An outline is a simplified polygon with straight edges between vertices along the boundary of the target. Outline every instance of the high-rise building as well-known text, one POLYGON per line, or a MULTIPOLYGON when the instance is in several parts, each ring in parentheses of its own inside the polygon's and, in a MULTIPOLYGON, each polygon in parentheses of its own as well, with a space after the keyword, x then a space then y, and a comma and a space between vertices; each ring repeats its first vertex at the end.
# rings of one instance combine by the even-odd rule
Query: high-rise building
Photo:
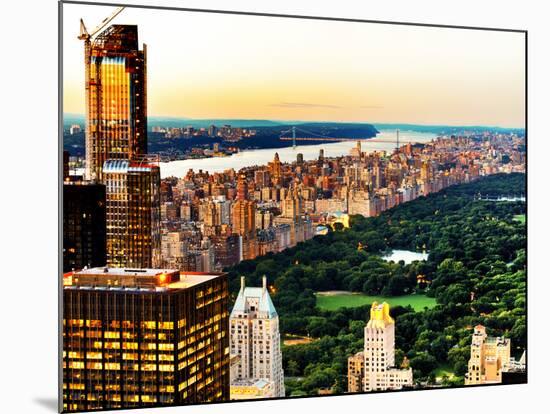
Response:
POLYGON ((295 185, 294 188, 288 191, 285 197, 281 203, 281 212, 283 217, 291 218, 295 220, 299 219, 303 211, 303 199, 299 192, 297 187, 295 185))
POLYGON ((370 319, 365 328, 364 351, 348 358, 348 392, 358 392, 357 388, 362 376, 362 391, 370 391, 398 390, 404 387, 411 387, 413 383, 412 368, 400 369, 395 367, 395 323, 389 313, 389 305, 385 302, 381 304, 374 302, 371 307, 370 319), (359 358, 364 358, 362 366, 359 358))
POLYGON ((184 232, 180 231, 175 231, 173 232, 166 232, 161 235, 161 247, 162 267, 183 270, 185 267, 185 258, 188 252, 189 244, 184 235, 184 232))
POLYGON ((67 274, 64 279, 63 298, 63 403, 65 411, 75 411, 156 406, 229 400, 228 285, 225 274, 184 274, 174 270, 94 268, 67 274))
POLYGON ((147 109, 146 44, 141 51, 138 44, 138 29, 136 25, 111 25, 92 40, 90 46, 85 48, 86 73, 85 78, 86 100, 86 166, 85 175, 86 179, 103 181, 102 169, 105 161, 111 159, 127 160, 147 152, 147 109))
POLYGON ((106 193, 105 186, 101 184, 94 184, 87 182, 65 182, 63 186, 63 271, 80 270, 86 266, 91 267, 102 266, 106 265, 106 193))
POLYGON ((233 205, 233 231, 238 234, 246 238, 252 238, 254 234, 255 228, 255 220, 256 204, 254 201, 242 200, 237 200, 233 205))
POLYGON ((237 187, 237 198, 233 206, 232 218, 233 232, 241 236, 241 259, 254 259, 257 255, 257 245, 255 240, 256 232, 255 218, 256 208, 256 202, 248 200, 248 187, 245 174, 241 174, 238 178, 237 187))
POLYGON ((352 356, 348 357, 348 392, 360 392, 363 390, 364 370, 364 353, 361 351, 352 356))
POLYGON ((247 179, 245 174, 239 174, 237 184, 237 195, 236 199, 239 200, 247 200, 248 198, 248 186, 247 179))
MULTIPOLYGON (((230 355, 240 357, 234 371, 235 375, 231 378, 232 392, 232 398, 239 398, 243 385, 251 386, 259 380, 264 380, 271 383, 270 390, 271 397, 284 397, 285 393, 281 351, 280 346, 279 318, 271 299, 267 287, 267 282, 264 275, 262 287, 245 287, 244 277, 241 278, 241 287, 230 316, 230 355), (244 380, 250 381, 245 384, 244 380)), ((258 394, 262 394, 262 390, 258 390, 258 394)))
POLYGON ((271 183, 270 174, 269 170, 265 169, 259 169, 261 170, 256 170, 254 173, 254 181, 255 185, 261 188, 265 187, 269 187, 271 183))
POLYGON ((70 126, 69 131, 70 135, 74 135, 79 133, 83 130, 81 130, 81 126, 78 124, 74 124, 70 126))
POLYGON ((160 182, 160 171, 158 163, 145 159, 139 161, 115 160, 107 160, 102 168, 106 186, 107 224, 107 263, 109 267, 154 268, 160 266, 160 198, 159 194, 160 182))
POLYGON ((477 325, 474 329, 471 346, 471 356, 468 365, 468 372, 465 378, 465 385, 489 384, 502 382, 502 372, 508 370, 510 363, 510 339, 501 337, 491 337, 487 336, 485 327, 481 325, 477 325))
POLYGON ((279 158, 279 155, 276 151, 273 161, 268 163, 268 169, 271 175, 272 182, 275 186, 283 184, 282 183, 282 164, 279 158))
POLYGON ((210 237, 214 247, 215 266, 221 269, 237 264, 240 260, 240 236, 232 234, 234 235, 217 235, 210 237))

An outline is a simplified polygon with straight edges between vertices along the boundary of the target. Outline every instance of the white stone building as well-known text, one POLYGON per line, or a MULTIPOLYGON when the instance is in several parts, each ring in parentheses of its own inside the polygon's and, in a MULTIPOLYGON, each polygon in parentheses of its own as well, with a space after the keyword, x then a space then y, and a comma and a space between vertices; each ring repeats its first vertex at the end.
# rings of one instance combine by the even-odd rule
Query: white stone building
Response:
MULTIPOLYGON (((278 315, 268 292, 266 279, 264 275, 262 288, 246 287, 244 277, 241 278, 241 288, 230 316, 230 355, 239 357, 237 364, 232 370, 231 387, 236 391, 238 386, 242 386, 244 380, 250 380, 249 386, 260 380, 271 382, 269 395, 273 397, 284 397, 285 393, 278 315)), ((266 393, 261 392, 264 398, 266 393)))
POLYGON ((395 325, 394 321, 389 314, 389 305, 385 302, 381 304, 373 302, 370 313, 370 319, 365 328, 364 361, 364 372, 363 391, 372 391, 397 390, 404 387, 413 385, 413 380, 412 369, 400 369, 395 367, 395 325))

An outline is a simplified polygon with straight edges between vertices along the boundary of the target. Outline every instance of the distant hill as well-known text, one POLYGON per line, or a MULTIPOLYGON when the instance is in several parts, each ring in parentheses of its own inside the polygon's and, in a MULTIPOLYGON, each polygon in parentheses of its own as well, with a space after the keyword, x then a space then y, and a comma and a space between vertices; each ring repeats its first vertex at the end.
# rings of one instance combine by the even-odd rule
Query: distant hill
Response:
MULTIPOLYGON (((284 125, 293 124, 293 122, 276 121, 266 120, 242 119, 196 119, 181 117, 149 116, 147 121, 149 130, 155 126, 161 126, 169 128, 191 126, 195 128, 206 128, 212 124, 219 126, 227 124, 233 127, 247 128, 284 125)), ((64 116, 64 127, 68 128, 73 124, 77 124, 84 125, 85 119, 83 114, 78 114, 66 113, 64 116)))
MULTIPOLYGON (((228 119, 224 118, 198 119, 183 117, 148 116, 148 129, 151 130, 153 126, 174 127, 180 127, 191 126, 195 128, 206 128, 212 124, 219 126, 227 124, 236 127, 244 128, 265 127, 276 127, 296 125, 300 125, 305 128, 309 127, 320 128, 350 128, 372 126, 377 130, 398 129, 405 131, 427 132, 438 134, 458 134, 468 131, 474 131, 478 132, 489 131, 507 133, 516 133, 522 136, 526 131, 522 128, 509 128, 494 126, 461 126, 439 125, 427 125, 400 123, 378 123, 356 122, 323 122, 301 121, 270 120, 260 119, 228 119)), ((64 116, 64 125, 67 130, 73 124, 79 124, 84 126, 85 119, 83 114, 67 113, 64 116)))
POLYGON ((267 120, 263 120, 231 119, 200 119, 178 118, 150 117, 148 119, 148 127, 151 128, 156 125, 168 127, 178 127, 191 126, 195 128, 206 128, 213 124, 217 126, 226 125, 231 125, 232 127, 243 128, 261 127, 282 125, 282 122, 267 120))
POLYGON ((373 123, 372 125, 379 130, 398 129, 405 131, 410 131, 431 133, 447 135, 454 134, 460 134, 464 132, 483 132, 488 131, 504 133, 514 133, 521 135, 525 133, 524 128, 509 128, 494 126, 460 126, 438 125, 401 124, 399 123, 373 123))
MULTIPOLYGON (((215 142, 236 147, 242 150, 264 148, 281 148, 291 146, 293 141, 280 139, 281 132, 290 129, 293 124, 280 123, 273 121, 251 120, 224 120, 216 119, 199 121, 153 117, 149 118, 148 153, 183 153, 194 147, 210 146, 215 142), (155 133, 151 131, 152 126, 158 125, 163 127, 192 125, 196 127, 207 126, 213 123, 218 126, 229 124, 233 126, 244 126, 256 129, 256 136, 245 138, 237 142, 228 143, 217 137, 194 137, 190 139, 174 139, 166 138, 162 133, 155 133)), ((317 122, 298 124, 301 129, 300 135, 311 139, 307 141, 302 141, 300 145, 313 145, 322 144, 326 141, 315 139, 320 136, 354 138, 360 137, 364 139, 375 137, 378 132, 372 125, 364 123, 350 123, 317 122)), ((78 123, 78 117, 72 117, 66 117, 65 130, 63 142, 64 148, 72 155, 83 156, 85 149, 85 132, 70 135, 67 130, 72 123, 78 123)))

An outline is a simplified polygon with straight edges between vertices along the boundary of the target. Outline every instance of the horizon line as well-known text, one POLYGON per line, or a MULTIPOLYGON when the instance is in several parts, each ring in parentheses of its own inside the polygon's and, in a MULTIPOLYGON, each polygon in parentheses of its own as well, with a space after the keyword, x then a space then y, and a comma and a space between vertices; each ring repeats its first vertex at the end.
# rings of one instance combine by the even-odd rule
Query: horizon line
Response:
MULTIPOLYGON (((362 121, 340 121, 318 120, 296 120, 260 118, 226 118, 222 117, 204 118, 192 118, 184 116, 160 115, 148 115, 147 118, 163 118, 186 121, 192 122, 195 121, 214 121, 218 120, 231 121, 264 121, 278 123, 326 123, 349 124, 366 124, 374 126, 377 125, 402 125, 426 127, 467 128, 492 128, 505 129, 526 130, 525 126, 511 126, 489 125, 459 124, 453 124, 437 123, 433 124, 425 123, 401 122, 395 121, 382 122, 362 121)), ((85 113, 71 112, 64 112, 63 117, 69 115, 85 117, 85 113)))

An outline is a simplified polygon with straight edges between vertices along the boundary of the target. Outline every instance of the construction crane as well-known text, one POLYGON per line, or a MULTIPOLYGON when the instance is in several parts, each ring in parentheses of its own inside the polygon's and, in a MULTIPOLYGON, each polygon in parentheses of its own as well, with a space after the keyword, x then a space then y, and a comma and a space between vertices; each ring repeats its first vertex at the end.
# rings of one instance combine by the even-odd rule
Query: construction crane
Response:
POLYGON ((99 32, 119 14, 123 11, 125 7, 117 7, 111 15, 107 17, 94 29, 93 29, 91 33, 88 32, 82 18, 80 20, 80 34, 78 37, 79 40, 83 40, 89 43, 91 38, 99 32))
MULTIPOLYGON (((89 33, 82 18, 80 20, 80 32, 78 39, 84 41, 84 52, 85 74, 85 80, 86 120, 89 119, 89 108, 90 86, 90 75, 91 53, 91 39, 98 33, 118 15, 122 12, 125 7, 117 7, 111 15, 107 17, 89 33)), ((88 160, 92 159, 89 153, 91 150, 87 144, 86 147, 86 159, 88 160)), ((88 128, 88 122, 86 121, 86 137, 89 133, 88 128)))
MULTIPOLYGON (((84 41, 84 51, 85 65, 86 71, 88 71, 91 58, 90 53, 91 41, 92 37, 96 35, 99 32, 108 24, 119 14, 123 11, 125 7, 118 7, 111 15, 107 17, 95 28, 90 33, 87 29, 82 18, 80 20, 80 34, 77 39, 84 41)), ((88 73, 86 73, 86 78, 88 81, 88 73)))

